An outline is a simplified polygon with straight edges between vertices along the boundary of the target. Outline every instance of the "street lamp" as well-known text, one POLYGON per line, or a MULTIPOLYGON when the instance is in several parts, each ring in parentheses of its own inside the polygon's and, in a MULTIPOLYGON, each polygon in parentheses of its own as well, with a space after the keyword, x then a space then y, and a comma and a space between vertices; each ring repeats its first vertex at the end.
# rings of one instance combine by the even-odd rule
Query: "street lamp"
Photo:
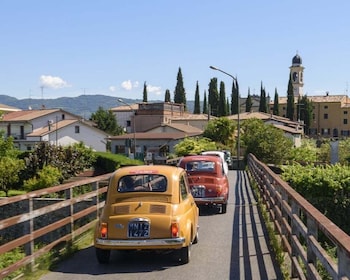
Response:
POLYGON ((133 142, 134 152, 134 159, 136 159, 136 137, 135 124, 136 110, 132 108, 132 106, 124 101, 122 100, 124 99, 118 98, 118 102, 119 102, 129 107, 133 112, 133 138, 134 144, 133 142))
MULTIPOLYGON (((237 169, 239 169, 240 163, 239 165, 240 153, 240 101, 239 94, 238 92, 238 97, 237 108, 238 106, 237 115, 237 169)), ((221 72, 227 75, 233 79, 236 83, 238 89, 238 82, 236 78, 232 75, 216 67, 212 66, 209 67, 212 69, 221 72)))

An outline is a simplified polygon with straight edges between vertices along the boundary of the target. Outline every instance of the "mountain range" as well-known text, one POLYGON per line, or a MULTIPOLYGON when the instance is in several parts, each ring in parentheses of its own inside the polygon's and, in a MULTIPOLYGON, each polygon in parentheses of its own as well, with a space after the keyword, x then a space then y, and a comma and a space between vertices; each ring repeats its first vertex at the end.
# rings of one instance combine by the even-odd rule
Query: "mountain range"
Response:
MULTIPOLYGON (((47 109, 58 108, 82 117, 86 119, 90 118, 91 114, 97 111, 99 107, 101 107, 106 110, 112 108, 120 106, 125 105, 125 104, 118 102, 119 97, 103 95, 95 94, 97 95, 82 95, 75 97, 62 97, 54 99, 34 99, 30 98, 26 99, 19 99, 6 95, 0 95, 0 104, 11 106, 24 110, 33 109, 38 109, 45 108, 47 109)), ((132 99, 122 98, 125 103, 130 104, 136 103, 140 103, 143 101, 140 99, 132 99)), ((193 112, 194 105, 194 101, 187 101, 187 106, 188 112, 193 112)), ((164 102, 159 100, 149 101, 150 102, 164 102)))

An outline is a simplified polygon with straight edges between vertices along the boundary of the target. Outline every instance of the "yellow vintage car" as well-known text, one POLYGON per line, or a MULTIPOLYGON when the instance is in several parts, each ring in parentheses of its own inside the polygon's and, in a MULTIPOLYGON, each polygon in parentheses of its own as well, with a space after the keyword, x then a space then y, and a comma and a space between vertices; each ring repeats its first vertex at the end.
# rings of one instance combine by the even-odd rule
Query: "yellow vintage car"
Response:
POLYGON ((109 263, 111 250, 172 250, 176 259, 182 263, 188 263, 190 259, 191 245, 198 242, 198 230, 199 210, 190 191, 186 171, 180 167, 164 165, 144 165, 123 167, 114 172, 110 179, 105 205, 95 229, 94 244, 96 251, 96 256, 99 263, 109 263))

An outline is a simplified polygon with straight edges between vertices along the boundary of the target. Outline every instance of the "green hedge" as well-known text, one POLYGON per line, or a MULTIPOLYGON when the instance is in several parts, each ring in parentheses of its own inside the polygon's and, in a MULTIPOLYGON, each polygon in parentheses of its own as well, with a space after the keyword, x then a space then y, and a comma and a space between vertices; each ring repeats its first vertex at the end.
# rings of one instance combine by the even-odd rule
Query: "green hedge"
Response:
POLYGON ((144 164, 143 161, 131 159, 123 155, 119 154, 114 154, 106 152, 96 152, 96 160, 94 164, 95 171, 96 170, 102 170, 107 173, 113 172, 120 167, 125 166, 136 165, 140 165, 144 164))

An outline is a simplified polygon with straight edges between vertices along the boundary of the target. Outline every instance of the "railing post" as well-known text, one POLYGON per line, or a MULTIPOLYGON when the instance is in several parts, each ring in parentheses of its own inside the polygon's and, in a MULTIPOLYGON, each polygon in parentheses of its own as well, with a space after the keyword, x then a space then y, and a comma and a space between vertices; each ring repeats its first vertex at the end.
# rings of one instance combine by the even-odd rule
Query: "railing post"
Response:
MULTIPOLYGON (((29 235, 31 236, 30 241, 30 242, 25 244, 24 247, 25 252, 26 256, 33 256, 34 250, 34 241, 33 237, 34 225, 34 221, 32 217, 26 222, 24 224, 24 235, 30 234, 29 235)), ((29 198, 28 201, 28 206, 27 212, 29 215, 31 217, 34 209, 33 202, 33 198, 29 198)), ((32 273, 33 272, 35 268, 35 261, 34 257, 31 257, 30 265, 30 269, 32 273)))
MULTIPOLYGON (((70 217, 70 231, 72 243, 74 240, 74 217, 73 219, 74 211, 74 205, 72 202, 69 207, 69 213, 68 213, 70 217)), ((73 187, 68 188, 65 193, 66 196, 66 200, 73 198, 73 187)))
POLYGON ((338 279, 342 279, 343 276, 349 276, 350 274, 350 256, 346 254, 341 247, 337 246, 338 265, 338 279))

